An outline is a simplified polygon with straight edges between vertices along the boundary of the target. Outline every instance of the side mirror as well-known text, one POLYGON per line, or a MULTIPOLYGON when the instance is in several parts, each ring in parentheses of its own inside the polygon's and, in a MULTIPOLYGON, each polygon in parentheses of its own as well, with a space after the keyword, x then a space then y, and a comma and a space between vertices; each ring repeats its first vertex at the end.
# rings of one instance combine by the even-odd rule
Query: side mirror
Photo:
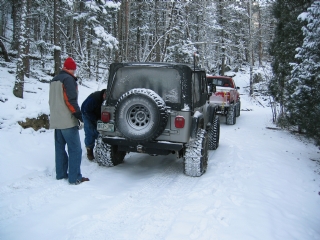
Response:
POLYGON ((215 85, 211 83, 209 83, 208 86, 208 92, 209 98, 212 94, 213 93, 217 92, 216 91, 216 85, 215 85))
POLYGON ((216 91, 216 85, 214 84, 212 84, 212 92, 215 93, 216 91))
POLYGON ((208 86, 208 91, 211 95, 211 93, 215 93, 216 91, 216 85, 212 83, 209 83, 208 86))

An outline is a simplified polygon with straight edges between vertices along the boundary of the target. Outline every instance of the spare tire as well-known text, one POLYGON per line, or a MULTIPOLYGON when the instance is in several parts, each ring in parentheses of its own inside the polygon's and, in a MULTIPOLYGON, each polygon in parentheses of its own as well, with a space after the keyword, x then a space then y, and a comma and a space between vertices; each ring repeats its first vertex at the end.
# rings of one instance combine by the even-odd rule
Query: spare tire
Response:
POLYGON ((127 92, 121 96, 117 103, 115 107, 115 123, 117 130, 121 132, 126 139, 132 141, 141 143, 144 142, 151 141, 158 137, 163 131, 167 125, 168 117, 168 112, 164 100, 156 93, 153 90, 141 88, 136 88, 127 92))

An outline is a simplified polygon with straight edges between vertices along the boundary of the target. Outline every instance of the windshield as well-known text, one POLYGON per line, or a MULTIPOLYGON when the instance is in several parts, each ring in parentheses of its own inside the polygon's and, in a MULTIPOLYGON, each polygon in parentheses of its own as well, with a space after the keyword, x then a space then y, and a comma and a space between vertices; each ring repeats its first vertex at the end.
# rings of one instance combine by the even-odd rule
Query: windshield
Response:
POLYGON ((111 98, 115 100, 120 98, 123 94, 130 90, 134 88, 145 88, 150 89, 154 91, 166 102, 179 103, 181 96, 181 89, 180 76, 179 72, 175 69, 170 68, 148 67, 144 67, 131 66, 118 69, 114 77, 114 84, 113 88, 111 92, 111 98))

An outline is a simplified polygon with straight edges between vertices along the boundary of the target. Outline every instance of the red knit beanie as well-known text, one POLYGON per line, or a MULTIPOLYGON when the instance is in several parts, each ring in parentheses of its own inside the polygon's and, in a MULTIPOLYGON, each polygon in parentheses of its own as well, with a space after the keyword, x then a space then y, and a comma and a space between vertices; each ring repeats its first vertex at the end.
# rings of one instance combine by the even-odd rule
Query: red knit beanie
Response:
POLYGON ((70 57, 69 57, 65 60, 64 65, 64 67, 69 70, 76 70, 76 64, 74 60, 70 57))

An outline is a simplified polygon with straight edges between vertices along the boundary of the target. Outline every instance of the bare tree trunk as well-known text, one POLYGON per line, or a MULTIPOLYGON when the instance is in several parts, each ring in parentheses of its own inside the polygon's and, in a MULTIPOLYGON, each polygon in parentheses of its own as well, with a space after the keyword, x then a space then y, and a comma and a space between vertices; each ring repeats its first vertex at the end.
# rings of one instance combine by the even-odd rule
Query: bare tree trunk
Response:
POLYGON ((141 24, 141 19, 143 15, 142 13, 142 9, 143 3, 139 3, 137 11, 137 27, 136 44, 136 59, 139 63, 140 62, 141 56, 141 32, 140 28, 141 24))
MULTIPOLYGON (((67 42, 66 51, 67 55, 73 57, 73 53, 74 39, 74 23, 73 14, 71 14, 69 21, 68 28, 68 32, 67 36, 68 38, 67 42)), ((74 10, 75 9, 71 10, 74 11, 74 10)))
POLYGON ((224 7, 223 4, 223 0, 219 0, 219 24, 221 28, 220 35, 220 39, 221 44, 220 46, 222 54, 221 61, 221 66, 219 74, 223 76, 225 73, 225 53, 224 36, 224 22, 223 11, 224 7))
POLYGON ((252 4, 251 0, 249 0, 248 5, 249 24, 249 55, 250 73, 250 89, 249 93, 251 97, 253 93, 253 59, 252 55, 253 56, 252 38, 252 4))
POLYGON ((262 31, 261 20, 262 22, 261 15, 261 8, 259 5, 258 10, 258 14, 259 30, 259 44, 258 42, 259 46, 259 66, 262 66, 263 50, 262 35, 262 31))
POLYGON ((95 65, 96 73, 95 71, 96 82, 100 81, 99 80, 99 64, 101 55, 99 51, 97 51, 96 56, 96 67, 95 65))
POLYGON ((222 39, 221 44, 222 55, 221 62, 221 68, 220 75, 223 76, 225 75, 225 50, 224 39, 222 39))
POLYGON ((3 35, 5 31, 4 30, 4 19, 6 16, 6 14, 2 11, 4 10, 0 10, 1 15, 0 18, 0 36, 4 36, 3 35))
POLYGON ((30 50, 30 37, 31 30, 30 32, 31 22, 31 18, 29 14, 31 12, 32 0, 27 0, 26 4, 26 13, 27 15, 25 21, 25 40, 23 64, 24 66, 25 75, 28 79, 30 76, 30 60, 29 56, 30 50))
MULTIPOLYGON (((117 37, 118 35, 118 30, 117 26, 118 22, 117 14, 119 13, 112 13, 112 18, 114 19, 113 24, 113 36, 117 37)), ((118 52, 116 49, 114 52, 114 57, 111 58, 115 60, 113 61, 115 61, 117 57, 116 57, 118 52)), ((118 10, 117 12, 119 12, 118 10)))
POLYGON ((23 98, 24 84, 25 67, 24 66, 25 51, 26 43, 26 25, 27 5, 27 0, 21 0, 18 8, 17 9, 17 15, 20 16, 19 27, 20 25, 19 32, 19 38, 18 57, 16 75, 15 84, 13 89, 13 93, 16 97, 21 98, 23 98))
MULTIPOLYGON (((207 6, 208 2, 206 1, 205 1, 202 3, 200 1, 200 4, 202 4, 202 8, 201 21, 200 26, 201 24, 200 31, 199 35, 201 35, 201 41, 207 39, 206 28, 204 28, 204 24, 206 19, 207 19, 207 6)), ((201 59, 201 66, 204 67, 205 65, 205 57, 207 50, 207 46, 206 44, 202 44, 201 46, 202 50, 201 59)))
MULTIPOLYGON (((164 61, 166 55, 167 47, 169 46, 170 42, 170 38, 171 34, 169 32, 166 37, 166 40, 164 41, 164 45, 161 61, 164 61)), ((173 14, 176 3, 174 2, 172 3, 171 4, 172 4, 169 16, 169 22, 167 30, 168 32, 171 28, 173 23, 173 14)), ((169 4, 171 3, 167 3, 169 4)))
POLYGON ((10 62, 10 61, 7 50, 6 50, 5 46, 0 38, 0 47, 4 56, 4 58, 6 62, 10 62))
POLYGON ((59 23, 60 25, 60 12, 61 0, 54 0, 54 20, 53 18, 54 24, 54 73, 56 76, 59 72, 61 68, 61 61, 60 36, 59 23))
POLYGON ((88 33, 87 35, 89 35, 87 38, 87 45, 86 43, 87 49, 87 63, 89 70, 90 68, 89 75, 88 77, 90 78, 91 76, 91 69, 92 61, 91 57, 92 49, 92 40, 91 38, 93 33, 93 29, 91 27, 90 30, 90 36, 88 33))
POLYGON ((123 60, 123 50, 124 46, 123 37, 123 23, 122 25, 123 19, 123 4, 121 4, 120 9, 118 12, 117 16, 118 22, 117 20, 118 25, 117 27, 118 31, 117 38, 119 41, 119 47, 117 51, 116 52, 115 58, 115 62, 122 62, 123 60))
POLYGON ((131 1, 127 0, 125 2, 125 60, 127 61, 129 57, 128 49, 129 45, 129 33, 130 17, 130 2, 131 1))
POLYGON ((40 14, 36 16, 35 16, 33 20, 33 29, 32 27, 33 33, 34 41, 38 41, 40 38, 40 24, 39 17, 40 19, 40 14))
POLYGON ((19 33, 20 29, 19 16, 18 12, 21 7, 21 1, 19 0, 13 0, 12 9, 13 27, 13 39, 12 43, 11 48, 13 51, 18 51, 19 45, 19 33))
POLYGON ((0 36, 5 38, 6 30, 9 26, 8 25, 8 17, 11 13, 12 15, 12 9, 9 8, 12 6, 12 2, 6 1, 8 3, 4 3, 2 0, 1 4, 1 8, 0 25, 0 36))
POLYGON ((136 59, 139 63, 140 61, 140 57, 141 51, 140 53, 141 47, 141 35, 140 28, 138 25, 137 30, 137 38, 136 42, 137 40, 136 45, 136 59))
MULTIPOLYGON (((79 32, 79 38, 80 48, 79 50, 83 53, 83 57, 85 61, 85 56, 87 51, 86 48, 86 43, 85 32, 88 30, 85 30, 85 22, 82 18, 79 22, 78 26, 79 32)), ((84 1, 80 1, 79 5, 79 9, 80 13, 85 12, 85 5, 84 1)))
POLYGON ((160 62, 160 42, 158 42, 158 39, 160 35, 160 29, 159 24, 160 26, 159 19, 159 12, 158 1, 155 1, 155 7, 154 11, 155 15, 155 38, 154 40, 156 44, 155 49, 155 60, 156 62, 160 62))

